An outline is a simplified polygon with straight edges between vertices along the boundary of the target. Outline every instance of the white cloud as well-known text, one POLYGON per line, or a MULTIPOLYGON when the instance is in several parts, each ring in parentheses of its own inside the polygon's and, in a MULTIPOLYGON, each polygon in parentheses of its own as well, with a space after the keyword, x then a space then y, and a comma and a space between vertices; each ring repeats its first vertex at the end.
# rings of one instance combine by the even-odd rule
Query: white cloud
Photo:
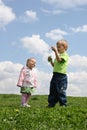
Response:
POLYGON ((58 40, 63 39, 63 36, 67 35, 67 32, 64 31, 59 29, 56 29, 52 30, 50 32, 46 33, 46 37, 47 37, 53 40, 58 40))
POLYGON ((82 71, 80 72, 72 72, 68 73, 69 82, 68 86, 68 90, 67 91, 68 95, 75 96, 87 96, 87 88, 86 90, 87 82, 87 72, 86 71, 82 71))
POLYGON ((20 21, 26 23, 30 22, 34 22, 34 21, 38 20, 38 18, 36 12, 31 10, 27 10, 23 13, 25 14, 18 19, 22 20, 20 21))
POLYGON ((24 47, 29 50, 30 53, 40 54, 44 55, 44 53, 47 53, 49 49, 49 45, 46 43, 44 43, 46 42, 42 40, 39 35, 32 35, 32 37, 25 37, 21 39, 21 41, 24 47))
POLYGON ((69 79, 70 84, 72 84, 79 85, 77 84, 83 85, 81 84, 85 85, 84 84, 86 85, 87 81, 87 72, 83 71, 79 72, 71 72, 68 74, 69 76, 70 81, 69 79))
POLYGON ((9 61, 4 61, 6 62, 0 62, 0 74, 1 72, 0 79, 0 89, 1 89, 0 93, 18 93, 18 89, 16 85, 17 83, 17 79, 20 69, 22 66, 21 64, 15 64, 9 61))
MULTIPOLYGON (((9 61, 5 61, 7 62, 0 62, 0 75, 1 73, 0 78, 0 93, 7 93, 20 94, 20 89, 16 86, 21 68, 24 65, 18 64, 16 64, 9 61)), ((73 72, 68 72, 68 84, 67 95, 72 96, 87 96, 87 70, 86 72, 84 67, 82 71, 78 71, 77 69, 73 72)), ((52 76, 52 71, 51 73, 45 72, 38 70, 37 69, 38 81, 38 87, 36 89, 34 94, 49 94, 50 81, 52 76)), ((78 66, 79 69, 80 67, 81 69, 82 65, 77 62, 76 63, 76 59, 74 59, 75 65, 73 64, 73 60, 70 61, 72 62, 68 65, 71 66, 72 64, 72 69, 74 66, 78 66)), ((79 60, 82 61, 83 57, 81 56, 79 56, 79 60)), ((75 56, 71 56, 71 59, 75 58, 75 56)), ((85 61, 84 64, 83 66, 86 66, 85 65, 85 61)))
POLYGON ((39 94, 48 94, 49 92, 50 81, 51 79, 52 74, 50 72, 50 74, 46 72, 40 71, 38 70, 37 74, 38 76, 38 87, 36 88, 36 92, 34 93, 39 94))
POLYGON ((76 55, 72 55, 71 57, 70 55, 69 64, 70 69, 68 75, 69 80, 68 91, 67 90, 68 95, 77 96, 86 96, 87 94, 87 88, 86 90, 87 82, 87 57, 85 56, 76 55), (75 72, 70 72, 73 70, 75 72))
POLYGON ((15 13, 13 13, 12 8, 9 7, 3 4, 1 0, 0 3, 0 28, 3 28, 15 19, 16 17, 15 13))
POLYGON ((86 96, 84 95, 81 94, 82 92, 80 88, 81 87, 76 86, 78 85, 69 84, 68 86, 67 93, 69 96, 86 96))
POLYGON ((72 31, 77 33, 80 32, 87 32, 87 25, 82 25, 84 26, 80 26, 76 28, 70 28, 72 31))
POLYGON ((87 4, 87 0, 64 0, 66 1, 62 0, 42 0, 42 1, 52 5, 54 5, 59 8, 65 8, 63 9, 70 8, 86 5, 87 4))
POLYGON ((65 12, 61 10, 53 10, 41 9, 41 11, 47 14, 51 14, 55 15, 60 14, 65 12))
POLYGON ((0 0, 0 4, 3 4, 2 0, 0 0))
POLYGON ((75 69, 80 71, 83 70, 87 71, 87 57, 85 56, 76 55, 72 55, 71 57, 70 55, 69 64, 71 66, 72 68, 72 66, 77 68, 75 69))

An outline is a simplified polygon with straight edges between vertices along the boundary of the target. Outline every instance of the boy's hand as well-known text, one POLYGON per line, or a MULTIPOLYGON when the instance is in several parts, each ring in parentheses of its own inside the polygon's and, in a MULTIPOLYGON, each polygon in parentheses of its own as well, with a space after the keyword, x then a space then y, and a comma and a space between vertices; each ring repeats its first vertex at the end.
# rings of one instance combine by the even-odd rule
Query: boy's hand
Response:
POLYGON ((57 50, 57 48, 52 46, 51 48, 55 53, 57 50))
POLYGON ((48 58, 48 62, 52 61, 52 57, 50 55, 48 58))

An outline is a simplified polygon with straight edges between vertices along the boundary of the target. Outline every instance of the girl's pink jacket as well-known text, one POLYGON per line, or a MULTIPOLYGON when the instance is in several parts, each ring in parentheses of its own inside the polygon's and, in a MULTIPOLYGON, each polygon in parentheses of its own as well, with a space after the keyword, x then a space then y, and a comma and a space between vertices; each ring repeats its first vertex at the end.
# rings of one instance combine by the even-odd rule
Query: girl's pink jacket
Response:
POLYGON ((35 69, 32 69, 32 70, 25 66, 21 69, 20 73, 17 85, 19 87, 37 87, 37 78, 35 69))

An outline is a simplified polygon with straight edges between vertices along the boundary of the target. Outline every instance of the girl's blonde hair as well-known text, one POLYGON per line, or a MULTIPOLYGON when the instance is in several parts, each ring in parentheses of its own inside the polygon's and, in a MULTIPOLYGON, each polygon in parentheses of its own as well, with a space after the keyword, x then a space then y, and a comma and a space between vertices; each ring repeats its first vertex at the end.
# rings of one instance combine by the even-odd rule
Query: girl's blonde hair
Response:
POLYGON ((35 60, 36 62, 35 58, 28 58, 26 62, 26 66, 28 66, 28 62, 31 60, 35 60))

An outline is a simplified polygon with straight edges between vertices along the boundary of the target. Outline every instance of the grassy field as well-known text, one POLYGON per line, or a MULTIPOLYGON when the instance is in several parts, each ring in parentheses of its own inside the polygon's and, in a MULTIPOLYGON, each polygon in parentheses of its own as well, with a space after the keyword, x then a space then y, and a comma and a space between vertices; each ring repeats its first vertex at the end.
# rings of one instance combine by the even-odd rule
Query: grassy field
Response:
POLYGON ((66 107, 61 107, 57 104, 54 108, 47 108, 47 95, 33 95, 31 98, 30 102, 31 108, 24 108, 20 106, 21 95, 11 95, 1 94, 0 97, 0 130, 87 130, 87 97, 68 97, 68 106, 66 107))

